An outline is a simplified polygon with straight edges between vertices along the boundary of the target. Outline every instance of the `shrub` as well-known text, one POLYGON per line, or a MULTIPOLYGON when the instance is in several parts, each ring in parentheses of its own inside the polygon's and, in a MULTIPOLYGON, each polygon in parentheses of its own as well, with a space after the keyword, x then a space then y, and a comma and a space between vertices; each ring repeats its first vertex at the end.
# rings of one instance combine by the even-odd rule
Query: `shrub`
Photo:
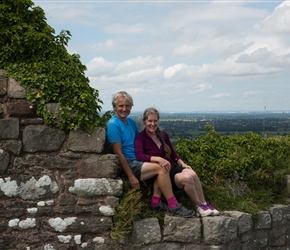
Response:
POLYGON ((252 132, 248 132, 243 136, 238 134, 227 136, 222 136, 216 133, 213 126, 207 126, 208 133, 199 137, 195 140, 179 139, 176 148, 177 152, 183 160, 189 164, 198 174, 203 184, 206 195, 217 208, 224 209, 236 209, 242 211, 253 213, 265 208, 276 203, 285 203, 286 200, 285 175, 290 173, 290 158, 289 154, 290 148, 290 137, 266 138, 252 132))
POLYGON ((65 30, 61 31, 59 35, 55 35, 54 29, 47 24, 44 12, 40 7, 34 7, 34 3, 29 0, 2 0, 0 6, 0 21, 1 25, 0 30, 0 67, 7 71, 6 76, 15 79, 25 88, 27 99, 36 105, 37 113, 39 116, 43 117, 46 123, 55 123, 57 118, 57 126, 63 129, 87 129, 91 130, 95 126, 105 126, 106 114, 104 119, 99 114, 102 102, 99 98, 99 91, 89 86, 89 80, 85 75, 86 67, 81 63, 79 54, 69 54, 66 48, 71 35, 69 31, 65 30), (60 108, 57 113, 52 114, 46 107, 46 103, 54 102, 59 104, 60 108))

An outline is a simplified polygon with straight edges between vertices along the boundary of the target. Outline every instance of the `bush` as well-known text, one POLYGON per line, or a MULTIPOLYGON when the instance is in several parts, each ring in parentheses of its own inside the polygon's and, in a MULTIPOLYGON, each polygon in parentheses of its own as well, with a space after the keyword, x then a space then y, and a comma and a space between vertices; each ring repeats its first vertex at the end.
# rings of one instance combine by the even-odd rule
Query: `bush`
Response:
POLYGON ((208 133, 199 137, 195 140, 179 139, 176 148, 177 152, 183 160, 189 164, 197 173, 204 186, 206 197, 210 199, 213 204, 220 209, 234 209, 246 212, 254 213, 276 203, 285 203, 286 199, 285 175, 290 173, 290 158, 289 154, 290 148, 290 137, 265 138, 252 132, 248 132, 243 136, 238 134, 227 136, 222 136, 217 134, 213 126, 207 126, 208 133))
POLYGON ((46 123, 56 123, 58 127, 69 130, 78 128, 91 130, 96 126, 105 126, 107 114, 102 118, 99 114, 102 102, 99 98, 99 92, 89 86, 89 80, 85 75, 86 67, 81 63, 79 54, 69 54, 66 48, 71 35, 69 31, 63 30, 59 35, 55 35, 54 29, 46 24, 46 18, 43 10, 39 7, 34 7, 34 3, 29 0, 2 0, 0 6, 0 21, 1 25, 0 30, 0 68, 7 70, 6 76, 14 79, 20 83, 25 89, 27 99, 36 105, 37 113, 39 116, 43 117, 46 123), (58 103, 60 107, 57 113, 53 114, 46 108, 46 104, 51 102, 58 103))

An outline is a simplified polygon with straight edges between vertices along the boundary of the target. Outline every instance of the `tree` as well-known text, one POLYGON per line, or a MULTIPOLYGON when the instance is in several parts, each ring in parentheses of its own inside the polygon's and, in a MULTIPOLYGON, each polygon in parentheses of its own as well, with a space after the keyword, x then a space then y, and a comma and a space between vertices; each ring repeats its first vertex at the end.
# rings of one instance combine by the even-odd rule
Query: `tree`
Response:
POLYGON ((59 35, 55 35, 55 30, 46 23, 46 19, 44 11, 39 7, 35 7, 33 2, 29 0, 2 0, 0 6, 0 67, 7 71, 6 76, 15 79, 25 88, 27 99, 36 105, 38 115, 42 116, 46 123, 53 123, 57 121, 57 126, 64 129, 91 129, 95 126, 103 126, 105 121, 99 114, 102 102, 99 98, 99 92, 89 86, 89 80, 85 75, 86 66, 81 63, 79 54, 74 54, 70 55, 67 51, 67 46, 71 36, 69 30, 63 30, 59 35), (46 108, 46 104, 52 102, 58 103, 60 107, 58 111, 54 115, 46 108))

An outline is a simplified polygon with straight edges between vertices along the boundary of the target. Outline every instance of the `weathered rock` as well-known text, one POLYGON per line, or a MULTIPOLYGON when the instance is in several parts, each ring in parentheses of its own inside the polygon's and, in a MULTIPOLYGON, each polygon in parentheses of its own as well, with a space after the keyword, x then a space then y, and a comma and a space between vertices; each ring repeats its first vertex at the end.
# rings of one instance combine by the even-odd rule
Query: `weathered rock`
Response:
POLYGON ((8 116, 11 117, 27 117, 36 116, 36 109, 35 105, 28 101, 24 99, 16 99, 16 100, 12 102, 8 102, 6 105, 6 111, 8 116))
POLYGON ((276 227, 278 226, 285 225, 289 224, 290 218, 290 206, 284 205, 275 205, 269 209, 269 211, 272 217, 272 227, 276 227))
POLYGON ((57 156, 48 156, 44 157, 40 155, 36 155, 28 154, 29 155, 25 155, 22 157, 16 157, 14 161, 14 166, 19 168, 22 167, 27 167, 40 166, 44 168, 51 169, 68 169, 72 170, 77 168, 77 161, 75 160, 70 160, 57 156))
POLYGON ((106 203, 112 207, 113 208, 117 207, 119 204, 119 198, 112 196, 108 196, 106 199, 106 203))
POLYGON ((7 93, 7 87, 8 79, 4 77, 1 75, 0 76, 0 96, 6 95, 7 93))
POLYGON ((9 153, 5 151, 1 148, 0 149, 0 174, 4 174, 6 172, 9 165, 10 159, 10 157, 9 153))
POLYGON ((267 211, 260 211, 258 214, 258 219, 255 223, 255 224, 254 228, 257 229, 270 229, 272 224, 272 221, 270 213, 267 211))
POLYGON ((22 141, 20 140, 6 140, 4 144, 4 148, 9 152, 13 153, 15 155, 19 155, 21 153, 22 145, 22 141))
POLYGON ((200 219, 195 217, 189 218, 185 218, 166 215, 164 219, 164 240, 169 241, 178 242, 193 243, 200 244, 201 240, 201 226, 200 219))
POLYGON ((60 110, 60 105, 57 103, 49 103, 47 104, 46 105, 46 109, 55 116, 55 118, 53 122, 55 124, 59 124, 61 120, 59 116, 58 117, 56 113, 60 110))
POLYGON ((117 155, 101 155, 89 154, 91 155, 84 156, 80 162, 80 166, 78 169, 78 173, 81 178, 116 178, 120 168, 119 164, 119 160, 117 155))
POLYGON ((59 111, 60 107, 61 106, 57 103, 48 103, 47 102, 46 107, 52 114, 54 114, 59 111))
POLYGON ((52 194, 57 193, 59 189, 58 188, 57 183, 48 176, 46 175, 43 176, 37 180, 33 177, 27 177, 26 176, 27 180, 22 182, 20 181, 13 180, 9 178, 4 179, 0 178, 0 190, 8 197, 21 197, 23 200, 32 199, 32 200, 42 198, 50 198, 52 194))
POLYGON ((98 179, 90 178, 88 179, 79 179, 75 180, 74 185, 74 186, 69 188, 70 192, 80 196, 90 197, 98 195, 109 195, 120 196, 122 195, 123 187, 123 183, 121 179, 109 179, 104 178, 98 179))
POLYGON ((70 132, 68 142, 68 149, 73 151, 80 152, 86 152, 101 153, 103 150, 106 137, 106 132, 104 128, 102 128, 96 127, 92 133, 85 132, 81 130, 71 131, 70 132))
POLYGON ((161 241, 161 231, 158 219, 156 218, 146 218, 139 221, 134 221, 133 226, 132 236, 132 240, 131 240, 133 244, 139 244, 146 243, 144 244, 156 243, 161 241))
POLYGON ((233 218, 237 219, 238 225, 238 233, 239 235, 247 231, 251 230, 253 226, 253 222, 252 215, 250 214, 237 211, 224 211, 223 213, 225 216, 229 216, 233 218))
POLYGON ((237 223, 237 219, 232 218, 224 216, 216 216, 214 217, 205 217, 201 220, 203 220, 203 236, 204 236, 203 240, 205 244, 212 245, 220 245, 237 239, 237 234, 238 230, 237 223))
POLYGON ((0 140, 7 139, 18 139, 19 133, 19 120, 15 118, 11 118, 7 119, 0 119, 0 140))
POLYGON ((68 205, 72 205, 76 204, 77 199, 76 198, 75 196, 70 194, 64 194, 66 193, 62 194, 61 194, 59 198, 59 205, 63 206, 68 205))
POLYGON ((112 219, 108 217, 95 217, 94 220, 93 220, 89 218, 79 216, 77 219, 77 217, 73 217, 61 218, 60 217, 52 218, 48 219, 47 223, 45 227, 48 229, 47 227, 49 224, 50 230, 57 232, 66 232, 87 233, 100 233, 106 231, 110 229, 112 225, 112 219))
POLYGON ((18 237, 14 235, 13 236, 9 235, 0 235, 0 239, 1 247, 3 250, 5 249, 9 250, 10 249, 16 249, 17 239, 18 237))
POLYGON ((268 245, 272 247, 283 247, 285 245, 286 241, 286 226, 279 226, 281 227, 273 228, 269 231, 268 238, 268 245))
POLYGON ((8 96, 11 98, 17 98, 22 99, 20 98, 25 98, 25 88, 21 86, 18 82, 13 79, 9 78, 8 83, 8 96))
POLYGON ((258 230, 250 233, 249 239, 247 241, 243 241, 242 246, 242 250, 253 250, 262 249, 267 246, 268 242, 268 235, 267 231, 263 230, 258 230))
POLYGON ((34 125, 43 124, 44 122, 43 118, 22 118, 20 124, 23 125, 34 125))
POLYGON ((11 219, 17 217, 15 218, 22 217, 26 213, 25 209, 20 207, 15 206, 14 208, 10 209, 9 209, 6 207, 1 207, 0 210, 0 217, 3 218, 9 218, 11 219))
POLYGON ((66 136, 64 131, 56 128, 54 128, 43 126, 38 126, 28 125, 23 131, 23 151, 26 152, 31 152, 52 151, 56 151, 60 149, 64 141, 66 136))

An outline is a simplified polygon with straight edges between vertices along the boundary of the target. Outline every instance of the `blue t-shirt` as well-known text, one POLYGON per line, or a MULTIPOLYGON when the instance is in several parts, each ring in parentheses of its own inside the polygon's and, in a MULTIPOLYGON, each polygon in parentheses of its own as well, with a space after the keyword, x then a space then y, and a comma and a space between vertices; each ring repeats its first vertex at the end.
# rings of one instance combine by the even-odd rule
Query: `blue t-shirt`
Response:
POLYGON ((139 133, 139 131, 135 121, 132 118, 128 117, 126 118, 127 124, 126 124, 119 119, 115 114, 107 123, 107 132, 106 134, 109 144, 120 142, 122 145, 122 151, 124 155, 127 159, 129 158, 136 159, 134 145, 135 136, 139 133))

